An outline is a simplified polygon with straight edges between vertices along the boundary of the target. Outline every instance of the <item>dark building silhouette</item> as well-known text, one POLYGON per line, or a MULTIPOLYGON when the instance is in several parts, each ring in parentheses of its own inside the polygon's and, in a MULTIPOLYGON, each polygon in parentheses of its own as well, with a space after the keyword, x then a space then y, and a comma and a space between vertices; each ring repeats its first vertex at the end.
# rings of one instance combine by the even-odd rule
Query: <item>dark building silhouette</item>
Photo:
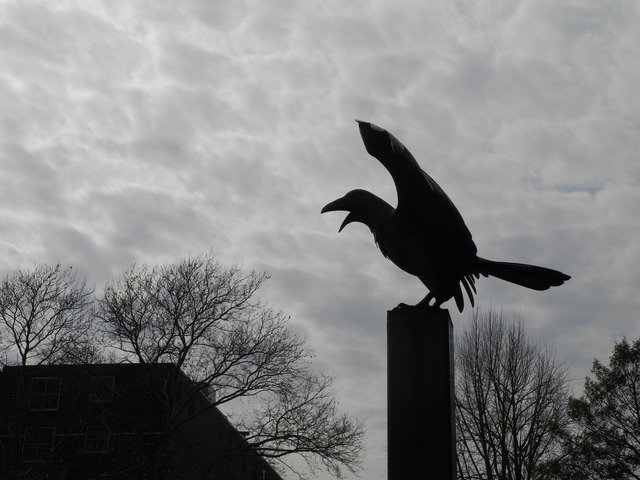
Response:
POLYGON ((282 480, 273 468, 249 446, 241 432, 237 431, 211 401, 213 392, 191 381, 174 364, 102 364, 88 365, 5 366, 0 375, 0 478, 59 479, 157 479, 194 480, 198 479, 251 480, 282 480))

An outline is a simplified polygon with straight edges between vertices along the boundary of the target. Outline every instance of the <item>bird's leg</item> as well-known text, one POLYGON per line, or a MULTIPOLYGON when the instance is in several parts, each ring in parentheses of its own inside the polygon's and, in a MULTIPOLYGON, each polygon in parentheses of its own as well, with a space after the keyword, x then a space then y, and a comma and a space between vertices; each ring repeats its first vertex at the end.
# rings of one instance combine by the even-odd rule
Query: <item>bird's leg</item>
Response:
POLYGON ((430 292, 415 306, 429 306, 431 302, 434 298, 432 292, 430 292))
MULTIPOLYGON (((405 308, 420 307, 430 306, 431 301, 435 298, 433 294, 430 291, 424 298, 415 305, 410 305, 403 303, 398 304, 396 308, 401 309, 405 308)), ((433 306, 436 307, 440 307, 438 306, 442 303, 441 301, 439 305, 437 301, 435 301, 433 306)))

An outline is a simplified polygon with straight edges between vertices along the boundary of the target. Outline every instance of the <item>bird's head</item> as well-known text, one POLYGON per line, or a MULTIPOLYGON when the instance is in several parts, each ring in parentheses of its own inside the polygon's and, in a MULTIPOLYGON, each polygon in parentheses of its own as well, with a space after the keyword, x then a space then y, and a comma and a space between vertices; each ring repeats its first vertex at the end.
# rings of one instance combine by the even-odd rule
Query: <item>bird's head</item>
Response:
POLYGON ((349 192, 344 196, 325 205, 321 211, 321 213, 336 211, 345 211, 349 212, 340 227, 339 232, 347 225, 354 222, 360 222, 366 225, 374 232, 380 221, 381 216, 385 215, 389 215, 393 213, 393 208, 383 200, 369 192, 365 190, 357 189, 349 192))

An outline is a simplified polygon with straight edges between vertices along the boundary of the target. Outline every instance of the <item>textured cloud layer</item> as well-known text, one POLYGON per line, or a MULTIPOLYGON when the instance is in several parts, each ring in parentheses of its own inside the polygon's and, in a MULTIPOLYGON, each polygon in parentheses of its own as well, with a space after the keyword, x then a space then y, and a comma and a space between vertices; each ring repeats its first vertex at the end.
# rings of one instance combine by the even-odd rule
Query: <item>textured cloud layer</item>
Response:
MULTIPOLYGON (((484 257, 554 266, 574 276, 560 289, 538 294, 493 280, 480 280, 479 301, 524 314, 531 333, 572 363, 574 377, 584 377, 594 356, 605 360, 615 339, 640 336, 637 319, 640 278, 640 135, 638 3, 631 0, 478 2, 404 2, 401 9, 383 1, 132 1, 121 4, 83 0, 48 3, 6 0, 0 6, 0 272, 41 262, 71 263, 99 286, 133 263, 155 263, 215 249, 228 261, 271 272, 272 278, 261 295, 287 312, 317 352, 318 367, 335 376, 343 407, 369 419, 369 449, 362 478, 385 478, 385 311, 401 301, 411 303, 423 297, 424 287, 381 257, 365 227, 352 225, 338 236, 339 214, 319 215, 323 204, 357 187, 370 189, 393 204, 396 195, 388 173, 363 150, 354 118, 366 119, 387 128, 403 141, 458 205, 484 257)), ((454 314, 456 329, 463 329, 467 317, 454 314)))

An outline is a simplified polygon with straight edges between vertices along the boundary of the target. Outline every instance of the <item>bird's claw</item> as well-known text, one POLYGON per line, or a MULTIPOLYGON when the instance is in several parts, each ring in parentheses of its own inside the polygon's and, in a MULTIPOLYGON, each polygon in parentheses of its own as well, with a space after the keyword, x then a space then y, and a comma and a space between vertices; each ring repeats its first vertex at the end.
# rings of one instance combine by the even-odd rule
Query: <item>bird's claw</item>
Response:
POLYGON ((405 309, 410 308, 413 306, 404 303, 400 303, 393 309, 405 309))
POLYGON ((431 305, 426 302, 418 302, 418 303, 414 305, 410 305, 405 303, 400 303, 392 310, 420 309, 441 309, 440 305, 435 305, 437 304, 431 305))

